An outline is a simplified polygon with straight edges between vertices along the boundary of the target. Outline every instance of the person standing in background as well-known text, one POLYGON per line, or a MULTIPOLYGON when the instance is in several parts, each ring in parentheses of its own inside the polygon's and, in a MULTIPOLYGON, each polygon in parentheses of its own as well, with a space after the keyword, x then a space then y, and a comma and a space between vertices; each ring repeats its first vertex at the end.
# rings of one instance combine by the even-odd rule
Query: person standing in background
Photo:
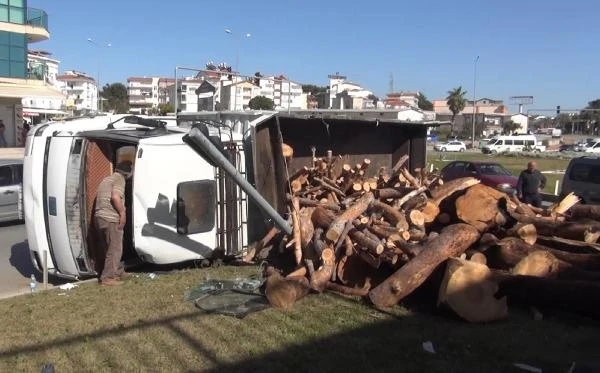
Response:
POLYGON ((0 120, 0 148, 4 148, 7 147, 7 144, 4 133, 5 133, 5 126, 2 120, 0 120))
POLYGON ((527 165, 527 169, 522 171, 518 178, 517 187, 517 194, 519 199, 523 202, 531 205, 535 207, 541 207, 542 203, 541 192, 545 187, 547 180, 545 176, 537 169, 537 165, 535 161, 530 161, 527 165))

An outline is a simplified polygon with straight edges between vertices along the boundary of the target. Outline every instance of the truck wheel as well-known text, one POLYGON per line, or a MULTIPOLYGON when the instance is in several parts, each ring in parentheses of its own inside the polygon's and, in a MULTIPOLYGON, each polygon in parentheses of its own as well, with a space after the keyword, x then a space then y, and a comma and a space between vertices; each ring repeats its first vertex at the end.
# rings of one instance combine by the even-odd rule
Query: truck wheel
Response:
POLYGON ((446 148, 445 147, 441 149, 442 152, 446 152, 446 148))
POLYGON ((496 150, 492 150, 491 153, 492 154, 497 154, 497 151, 496 150))
POLYGON ((214 259, 212 263, 212 267, 215 268, 219 268, 223 263, 222 259, 218 258, 220 259, 214 259))
POLYGON ((462 148, 458 151, 460 152, 464 152, 465 150, 466 149, 462 148))

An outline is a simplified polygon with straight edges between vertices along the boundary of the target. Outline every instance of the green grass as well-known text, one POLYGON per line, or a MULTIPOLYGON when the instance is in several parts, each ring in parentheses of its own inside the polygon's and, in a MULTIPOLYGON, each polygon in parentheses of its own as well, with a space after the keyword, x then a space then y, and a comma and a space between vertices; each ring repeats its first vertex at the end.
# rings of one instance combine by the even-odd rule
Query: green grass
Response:
MULTIPOLYGON (((521 171, 526 168, 526 165, 529 160, 536 160, 539 171, 544 171, 565 170, 570 160, 566 158, 545 158, 541 156, 535 156, 530 158, 513 156, 491 155, 487 155, 480 153, 443 153, 428 151, 428 162, 434 164, 434 167, 441 169, 451 161, 457 160, 482 161, 493 161, 501 164, 509 170, 513 175, 518 176, 521 171)), ((562 183, 563 174, 554 173, 545 175, 547 179, 547 185, 543 192, 553 194, 556 181, 562 183)))
POLYGON ((513 310, 509 320, 485 325, 471 325, 440 313, 422 314, 398 307, 384 314, 357 300, 340 297, 333 294, 311 295, 301 300, 289 311, 269 309, 250 315, 243 319, 204 313, 182 299, 185 291, 206 278, 229 278, 256 273, 256 268, 225 267, 218 269, 180 271, 151 280, 143 275, 115 288, 103 288, 94 283, 83 284, 63 295, 56 290, 1 301, 0 372, 39 372, 44 363, 54 363, 57 372, 188 372, 192 371, 225 372, 499 372, 519 371, 510 365, 519 362, 543 368, 544 372, 565 372, 572 361, 597 357, 599 353, 600 325, 587 319, 546 317, 544 321, 534 321, 526 311, 513 310), (421 349, 424 341, 432 341, 437 353, 430 354, 421 349))

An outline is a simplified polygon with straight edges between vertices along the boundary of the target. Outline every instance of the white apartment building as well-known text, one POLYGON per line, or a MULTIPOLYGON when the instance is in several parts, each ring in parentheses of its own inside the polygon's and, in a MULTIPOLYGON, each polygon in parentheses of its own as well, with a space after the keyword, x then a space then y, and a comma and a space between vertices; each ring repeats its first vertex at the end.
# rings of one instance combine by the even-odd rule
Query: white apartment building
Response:
POLYGON ((71 70, 63 72, 65 73, 57 76, 58 85, 63 93, 66 97, 65 106, 66 111, 71 111, 74 115, 97 111, 98 107, 98 89, 96 81, 85 73, 71 70))
POLYGON ((175 84, 169 85, 167 89, 167 102, 177 107, 177 110, 181 112, 194 112, 198 111, 198 96, 196 91, 204 81, 204 80, 193 77, 188 77, 177 81, 177 90, 175 84), (177 105, 175 105, 176 99, 178 100, 177 105))
POLYGON ((338 94, 342 94, 343 92, 347 92, 348 97, 353 100, 352 107, 336 108, 339 109, 356 109, 373 108, 375 107, 371 100, 366 99, 373 94, 373 92, 364 88, 358 84, 353 82, 347 81, 347 77, 337 73, 328 76, 329 80, 329 102, 330 108, 333 108, 335 103, 340 102, 338 94))
POLYGON ((284 75, 279 76, 261 77, 259 83, 259 95, 272 99, 276 110, 299 109, 307 109, 307 96, 303 94, 302 85, 287 79, 284 75))
POLYGON ((127 88, 129 99, 130 111, 134 113, 141 113, 143 109, 155 108, 162 104, 169 103, 168 88, 169 86, 174 84, 175 80, 172 78, 158 77, 129 77, 127 81, 127 88))
POLYGON ((248 109, 249 102, 253 98, 261 95, 261 87, 250 81, 244 80, 226 85, 224 81, 220 91, 220 101, 222 106, 225 110, 236 111, 242 111, 248 109))
POLYGON ((59 87, 59 83, 57 79, 60 61, 52 58, 50 53, 43 51, 28 51, 28 57, 27 70, 30 77, 34 79, 43 81, 48 85, 48 89, 52 89, 57 92, 55 96, 28 96, 22 98, 23 118, 30 123, 36 124, 53 116, 67 114, 63 109, 65 102, 65 98, 60 91, 59 87))

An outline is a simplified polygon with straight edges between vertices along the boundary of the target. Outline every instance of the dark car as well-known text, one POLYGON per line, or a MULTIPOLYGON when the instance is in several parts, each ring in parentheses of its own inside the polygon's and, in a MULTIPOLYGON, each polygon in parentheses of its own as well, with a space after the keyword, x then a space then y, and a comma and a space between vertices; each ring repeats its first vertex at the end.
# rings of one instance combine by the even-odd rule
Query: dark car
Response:
POLYGON ((453 161, 443 168, 441 172, 441 177, 443 181, 447 181, 463 177, 474 177, 480 180, 482 184, 492 187, 509 194, 515 194, 518 178, 514 176, 505 168, 500 164, 491 162, 463 161, 453 161))

